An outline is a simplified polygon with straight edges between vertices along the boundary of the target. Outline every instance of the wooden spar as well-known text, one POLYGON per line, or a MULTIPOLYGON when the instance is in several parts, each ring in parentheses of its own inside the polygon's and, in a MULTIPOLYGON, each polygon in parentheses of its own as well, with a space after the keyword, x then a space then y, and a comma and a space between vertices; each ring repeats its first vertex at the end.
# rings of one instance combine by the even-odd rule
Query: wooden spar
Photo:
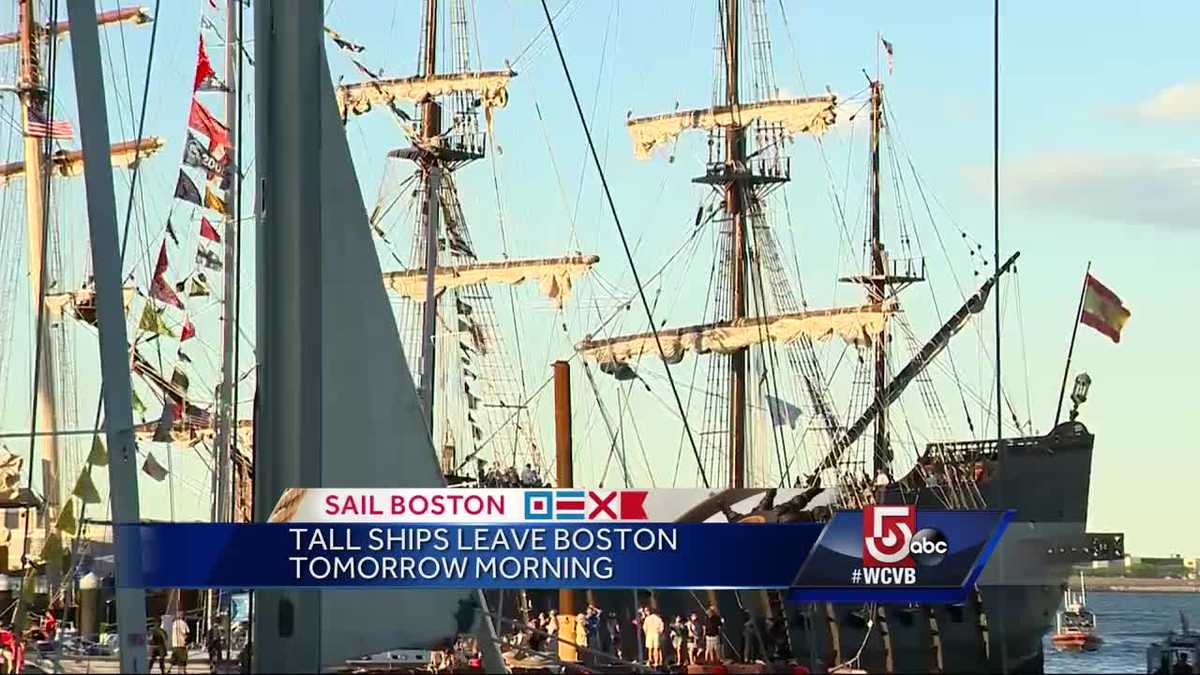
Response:
MULTIPOLYGON (((745 317, 747 312, 746 275, 746 257, 747 249, 743 184, 736 177, 739 168, 745 166, 745 126, 726 127, 726 163, 731 177, 724 187, 725 208, 731 222, 731 243, 729 257, 731 276, 731 319, 736 321, 745 317)), ((730 355, 729 410, 729 487, 736 489, 745 487, 747 349, 741 349, 730 355)), ((739 0, 725 0, 726 37, 724 47, 726 71, 726 105, 735 110, 739 103, 738 79, 739 75, 739 0)))
MULTIPOLYGON (((570 367, 568 362, 559 360, 553 363, 556 457, 556 488, 573 488, 573 463, 570 382, 570 367)), ((560 619, 573 630, 573 618, 576 612, 575 590, 563 588, 558 591, 558 608, 560 619), (571 622, 566 622, 569 616, 571 622)), ((569 659, 576 658, 573 647, 559 643, 560 655, 565 647, 570 649, 569 659)))
MULTIPOLYGON (((138 26, 154 20, 145 7, 129 7, 97 13, 97 25, 106 25, 115 23, 128 22, 138 26)), ((50 32, 55 36, 63 36, 69 32, 69 22, 58 22, 52 27, 39 25, 35 28, 43 37, 50 32)), ((0 47, 18 44, 21 39, 21 31, 0 34, 0 47)))
MULTIPOLYGON (((127 168, 134 166, 137 162, 154 154, 164 146, 164 139, 152 136, 143 138, 140 143, 136 140, 120 142, 112 145, 110 149, 111 162, 114 167, 127 168)), ((62 177, 75 177, 83 174, 83 154, 81 150, 73 151, 58 151, 49 156, 47 171, 62 177)), ((6 184, 16 178, 25 176, 27 171, 26 162, 14 162, 0 165, 0 184, 6 184)))

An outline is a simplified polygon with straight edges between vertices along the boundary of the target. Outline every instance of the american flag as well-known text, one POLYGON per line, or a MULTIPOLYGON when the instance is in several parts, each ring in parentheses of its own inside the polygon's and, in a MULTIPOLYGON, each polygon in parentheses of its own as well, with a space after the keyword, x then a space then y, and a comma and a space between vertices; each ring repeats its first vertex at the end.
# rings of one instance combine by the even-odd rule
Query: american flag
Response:
POLYGON ((73 125, 68 121, 53 120, 47 123, 44 116, 37 110, 29 110, 28 121, 25 136, 69 140, 73 138, 73 125))

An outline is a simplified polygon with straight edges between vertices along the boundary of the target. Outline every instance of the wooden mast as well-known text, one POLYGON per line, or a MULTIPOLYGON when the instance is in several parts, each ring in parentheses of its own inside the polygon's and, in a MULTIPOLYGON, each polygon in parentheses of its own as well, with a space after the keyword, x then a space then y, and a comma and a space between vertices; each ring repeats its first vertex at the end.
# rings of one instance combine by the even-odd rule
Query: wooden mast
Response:
MULTIPOLYGON (((41 354, 36 385, 36 417, 41 430, 52 432, 56 429, 53 357, 48 327, 40 307, 45 273, 45 210, 44 200, 46 183, 45 164, 45 138, 28 134, 30 122, 37 117, 49 125, 45 110, 46 94, 42 86, 38 49, 39 39, 33 0, 18 0, 20 79, 18 89, 23 115, 24 186, 25 184, 28 263, 33 315, 38 323, 35 351, 41 354)), ((57 438, 53 433, 38 436, 39 453, 45 464, 43 478, 45 486, 45 525, 47 536, 54 530, 53 521, 61 502, 58 485, 59 457, 57 438)))
MULTIPOLYGON (((725 208, 731 223, 731 243, 728 263, 731 271, 731 320, 743 319, 747 312, 746 283, 746 247, 745 208, 742 181, 738 178, 745 165, 745 128, 736 117, 739 100, 738 82, 739 66, 739 4, 738 0, 725 0, 725 42, 724 46, 726 90, 726 104, 735 114, 735 124, 725 129, 727 180, 724 187, 725 208)), ((743 488, 745 483, 747 349, 741 349, 730 355, 729 412, 729 487, 743 488)))
MULTIPOLYGON (((887 287, 887 274, 884 250, 881 238, 880 187, 880 137, 882 126, 882 82, 877 78, 871 84, 871 121, 870 230, 869 239, 870 263, 868 293, 870 302, 881 303, 885 298, 887 287)), ((874 371, 873 380, 875 399, 880 401, 884 399, 889 381, 887 369, 887 351, 888 345, 887 324, 885 319, 882 331, 873 343, 874 361, 874 371)), ((880 411, 875 421, 873 454, 876 472, 885 471, 890 475, 891 454, 889 446, 887 419, 887 409, 885 405, 880 411)))
MULTIPOLYGON (((560 360, 553 363, 556 458, 556 488, 573 488, 573 460, 570 385, 570 367, 568 362, 560 360)), ((575 590, 564 588, 558 590, 558 607, 559 635, 573 642, 574 637, 576 604, 575 590)), ((579 657, 574 645, 561 642, 551 647, 563 660, 574 661, 579 657)))
MULTIPOLYGON (((438 252, 438 223, 440 212, 439 194, 440 190, 441 168, 438 157, 433 149, 434 138, 440 134, 441 118, 440 107, 432 96, 421 103, 421 135, 423 142, 421 150, 416 159, 426 174, 426 196, 423 205, 423 224, 425 235, 425 259, 426 281, 421 347, 421 395, 431 436, 434 428, 433 414, 436 364, 435 343, 437 312, 435 281, 438 252)), ((426 0, 425 11, 425 32, 423 74, 426 78, 435 77, 437 37, 437 0, 426 0)))

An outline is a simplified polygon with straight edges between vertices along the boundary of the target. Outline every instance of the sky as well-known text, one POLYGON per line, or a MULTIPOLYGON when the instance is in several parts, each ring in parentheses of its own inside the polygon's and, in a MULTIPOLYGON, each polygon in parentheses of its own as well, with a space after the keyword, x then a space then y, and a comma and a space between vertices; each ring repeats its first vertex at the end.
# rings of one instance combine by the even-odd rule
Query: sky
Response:
MULTIPOLYGON (((1133 553, 1200 555, 1200 540, 1180 538, 1172 519, 1187 501, 1200 470, 1196 383, 1200 376, 1191 342, 1197 319, 1186 309, 1199 290, 1192 257, 1200 235, 1200 151, 1193 140, 1200 125, 1200 77, 1190 28, 1200 20, 1200 6, 1185 2, 1098 4, 1080 0, 1052 4, 1008 1, 1001 7, 1000 92, 1001 252, 1022 251, 1018 272, 1002 281, 1004 386, 1020 418, 1044 433, 1052 420, 1084 267, 1120 295, 1133 314, 1118 345, 1084 326, 1079 332, 1070 376, 1087 371, 1094 383, 1080 418, 1096 436, 1088 526, 1091 531, 1124 531, 1133 553)), ((882 68, 894 140, 935 203, 933 225, 916 218, 931 278, 904 306, 920 337, 932 333, 992 255, 992 27, 990 3, 814 3, 766 1, 778 86, 787 95, 820 94, 828 87, 845 99, 861 100, 866 72, 877 69, 877 32, 895 46, 894 71, 882 68)), ((582 281, 562 315, 530 290, 521 363, 531 384, 544 382, 550 361, 563 357, 634 289, 613 222, 606 208, 538 1, 477 2, 478 49, 484 68, 500 68, 507 60, 518 74, 493 129, 500 152, 459 172, 460 190, 478 250, 533 257, 582 250, 602 257, 594 279, 582 281)), ((574 0, 558 13, 558 31, 640 272, 655 272, 686 237, 702 191, 688 181, 703 169, 703 137, 692 137, 644 162, 635 160, 622 125, 627 114, 644 115, 709 104, 712 94, 713 1, 653 3, 574 0)), ((813 306, 854 302, 856 292, 834 282, 858 260, 830 202, 831 192, 844 202, 850 240, 861 236, 865 156, 864 114, 817 142, 800 137, 791 149, 793 176, 776 230, 813 306)), ((167 149, 142 167, 127 269, 142 276, 168 216, 189 220, 169 199, 182 143, 200 14, 214 15, 203 0, 161 3, 146 129, 167 139, 167 149)), ((392 77, 413 73, 417 50, 417 3, 331 1, 326 24, 365 48, 360 60, 392 77)), ((679 425, 662 378, 646 376, 652 392, 632 390, 641 442, 630 464, 633 483, 658 484, 678 466, 679 425)), ((104 38, 113 138, 133 136, 151 31, 144 26, 107 30, 104 38)), ((390 118, 376 112, 350 121, 347 131, 368 210, 388 174, 382 152, 405 143, 390 118)), ((672 325, 700 322, 708 262, 699 254, 692 265, 676 265, 648 290, 660 299, 654 318, 672 325)), ((178 462, 182 485, 142 482, 144 511, 168 518, 162 503, 176 504, 180 514, 205 509, 203 466, 188 451, 154 447, 178 462)), ((579 375, 575 397, 579 482, 595 483, 602 477, 610 443, 579 375)), ((968 386, 986 395, 993 379, 990 310, 954 340, 953 356, 968 386)), ((28 423, 27 355, 13 350, 1 417, 5 430, 28 423)), ((206 305, 197 318, 204 347, 191 370, 200 381, 215 382, 216 309, 206 305)), ((95 398, 89 342, 77 346, 82 417, 90 421, 95 398)), ((59 72, 65 116, 75 120, 70 93, 69 44, 64 42, 59 72)), ((533 409, 547 449, 552 435, 545 395, 533 409)), ((328 45, 334 77, 357 78, 352 64, 328 45)), ((630 332, 646 330, 636 304, 613 327, 630 332)), ((60 201, 65 212, 83 202, 80 186, 63 186, 60 201)), ((196 234, 190 232, 173 264, 186 270, 196 234)), ((980 434, 989 414, 973 401, 968 404, 980 434)), ((209 31, 206 40, 219 70, 221 38, 209 31)), ((127 172, 117 177, 118 204, 126 206, 127 172)), ((958 395, 942 380, 938 389, 950 409, 958 395)), ((614 387, 602 384, 610 411, 617 411, 614 387)), ((86 266, 80 251, 67 267, 79 274, 86 266)), ((899 234, 885 212, 884 237, 899 234)), ((220 98, 206 93, 204 103, 219 112, 220 98)), ((680 485, 690 476, 685 453, 680 485)), ((247 266, 246 304, 253 289, 247 266)), ((910 180, 907 198, 919 199, 910 180)), ((955 410, 956 430, 967 431, 955 410)), ((24 308, 27 288, 15 296, 24 308)))

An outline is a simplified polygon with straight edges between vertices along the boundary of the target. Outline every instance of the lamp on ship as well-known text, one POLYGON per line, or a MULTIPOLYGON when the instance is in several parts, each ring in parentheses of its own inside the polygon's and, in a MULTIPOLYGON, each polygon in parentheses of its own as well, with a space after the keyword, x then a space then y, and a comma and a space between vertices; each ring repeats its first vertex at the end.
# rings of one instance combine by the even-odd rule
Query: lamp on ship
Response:
POLYGON ((1087 396, 1091 383, 1091 377, 1086 373, 1080 373, 1075 379, 1073 390, 1071 396, 1073 406, 1070 415, 1070 420, 1074 421, 1078 415, 1079 406, 1087 400, 1087 396))

